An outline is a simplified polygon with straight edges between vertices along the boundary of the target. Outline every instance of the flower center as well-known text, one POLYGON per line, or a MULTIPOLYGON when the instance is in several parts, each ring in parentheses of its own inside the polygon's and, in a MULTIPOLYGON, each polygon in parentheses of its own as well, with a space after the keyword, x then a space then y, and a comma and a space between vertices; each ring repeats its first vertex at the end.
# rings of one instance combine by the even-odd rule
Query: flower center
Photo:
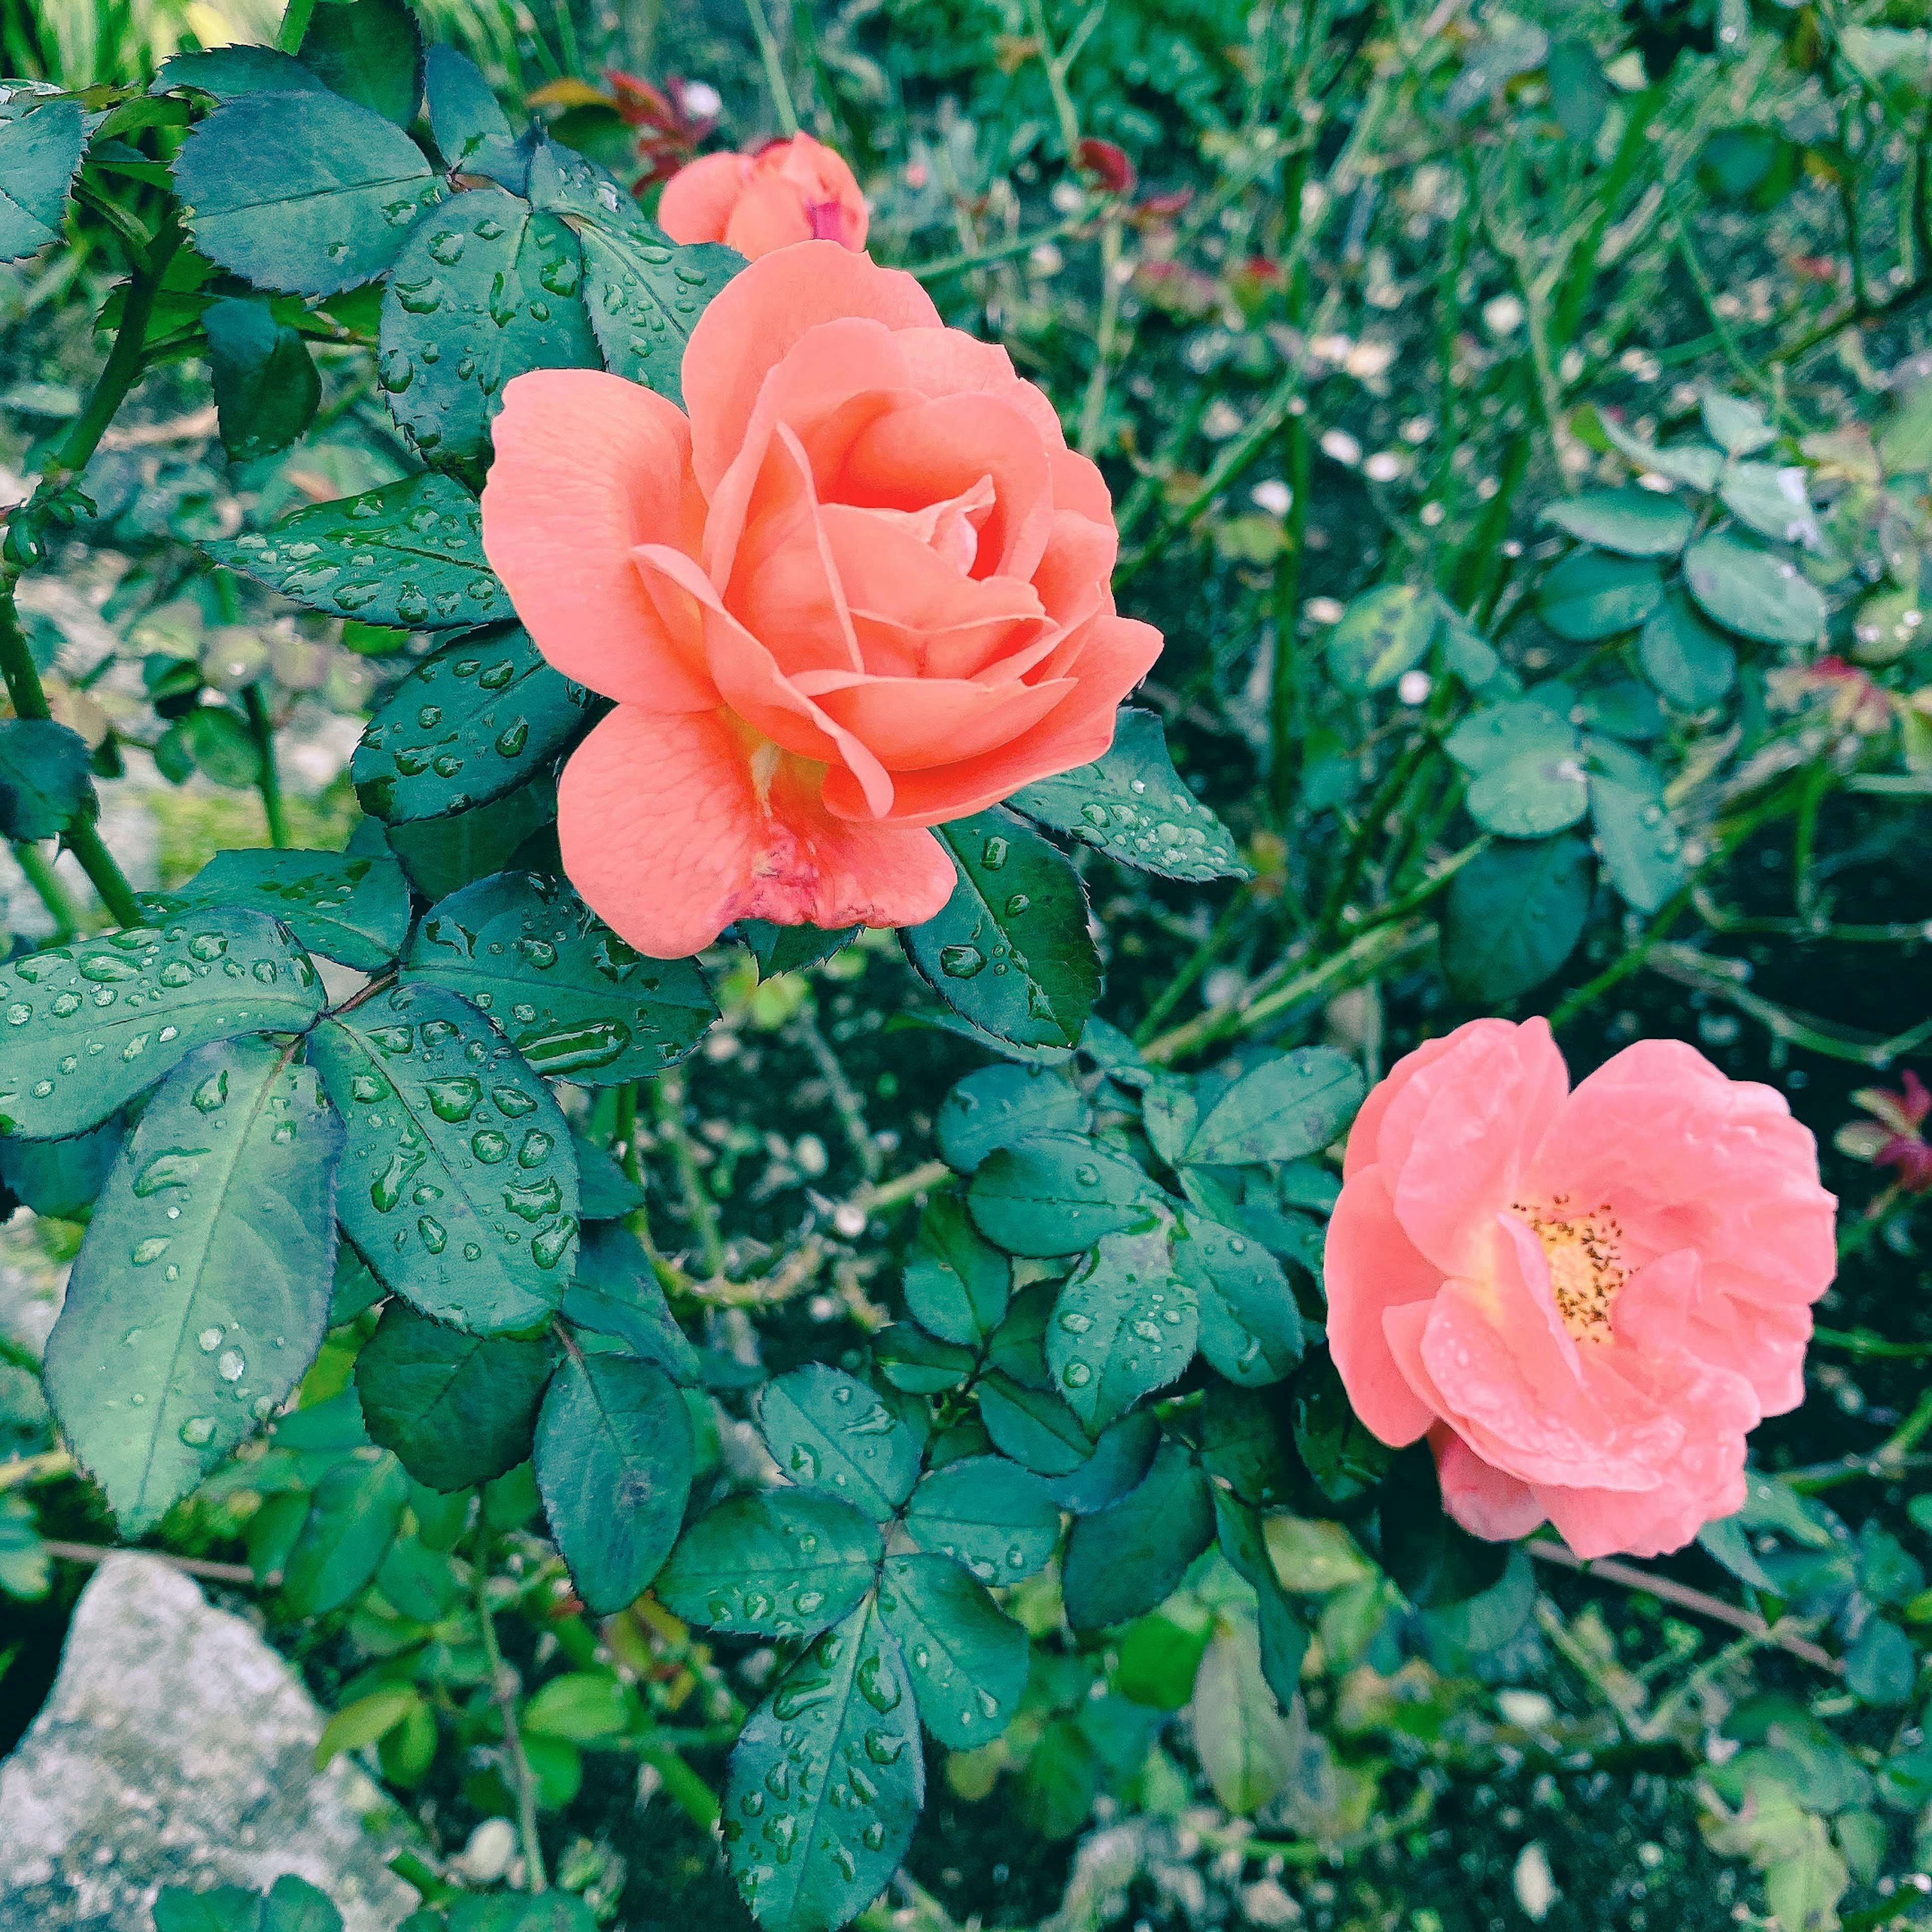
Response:
POLYGON ((1560 1316, 1570 1334, 1578 1340, 1607 1343, 1613 1339, 1609 1310, 1628 1276, 1621 1255, 1621 1227, 1607 1204, 1580 1210, 1573 1207, 1568 1195, 1557 1195, 1546 1204, 1514 1202, 1512 1209, 1536 1234, 1548 1258, 1553 1294, 1560 1316))

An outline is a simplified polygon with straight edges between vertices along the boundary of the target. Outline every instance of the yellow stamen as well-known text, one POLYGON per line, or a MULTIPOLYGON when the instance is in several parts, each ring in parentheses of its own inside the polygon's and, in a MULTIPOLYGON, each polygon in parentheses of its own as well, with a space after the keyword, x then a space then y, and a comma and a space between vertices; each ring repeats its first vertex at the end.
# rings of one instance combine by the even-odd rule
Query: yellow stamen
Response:
POLYGON ((1572 1207, 1568 1195, 1558 1195, 1546 1204, 1515 1202, 1511 1208, 1536 1234, 1548 1258, 1554 1299, 1568 1333, 1577 1340, 1606 1343, 1614 1339, 1609 1312, 1628 1274, 1621 1256, 1621 1227, 1607 1204, 1580 1210, 1572 1207))

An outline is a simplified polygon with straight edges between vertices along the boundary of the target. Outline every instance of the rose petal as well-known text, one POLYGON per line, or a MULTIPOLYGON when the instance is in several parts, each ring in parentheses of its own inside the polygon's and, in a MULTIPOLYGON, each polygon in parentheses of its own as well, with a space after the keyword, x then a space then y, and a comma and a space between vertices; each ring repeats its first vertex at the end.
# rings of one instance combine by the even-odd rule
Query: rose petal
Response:
POLYGON ((507 386, 493 432, 496 455, 482 498, 484 550, 534 642, 557 670, 610 698, 670 712, 710 708, 718 696, 706 669, 696 622, 668 618, 639 581, 630 559, 634 547, 651 543, 688 555, 698 549, 704 510, 690 469, 688 425, 673 404, 647 389, 602 371, 543 370, 516 376, 507 386))
POLYGON ((662 716, 623 705, 598 724, 568 760, 559 786, 559 837, 566 872, 590 904, 629 944, 652 958, 683 958, 711 943, 729 922, 746 918, 836 927, 856 923, 886 927, 916 924, 933 917, 950 898, 956 879, 951 860, 930 834, 848 821, 827 815, 800 768, 782 760, 761 800, 742 733, 722 710, 662 716))
POLYGON ((682 365, 682 386, 692 428, 694 467, 700 484, 710 496, 739 453, 764 378, 809 331, 824 323, 854 317, 871 318, 895 330, 940 327, 939 314, 914 277, 884 268, 833 242, 812 241, 780 250, 754 261, 730 281, 705 308, 687 346, 682 365))
POLYGON ((1078 688, 1072 680, 992 686, 965 680, 930 677, 884 678, 852 673, 807 673, 794 679, 795 687, 856 737, 892 774, 926 770, 992 750, 1041 721, 1078 688))
MULTIPOLYGON (((1040 778, 1068 770, 1102 758, 1112 742, 1117 706, 1151 668, 1162 646, 1160 632, 1136 620, 1106 616, 1090 622, 1077 662, 1077 688, 1039 724, 994 752, 896 778, 889 823, 935 825, 982 809, 1040 778)), ((828 808, 841 815, 855 816, 868 809, 863 792, 848 776, 836 770, 828 775, 825 795, 828 808)))
POLYGON ((1430 1433, 1443 1505, 1447 1514, 1469 1534, 1490 1540, 1510 1540, 1528 1533, 1546 1520, 1547 1511, 1531 1486, 1487 1464, 1447 1426, 1439 1426, 1430 1433))
POLYGON ((735 153, 719 153, 700 158, 679 170, 664 184, 656 214, 658 224, 676 243, 723 242, 733 209, 743 191, 752 167, 749 158, 735 153))
POLYGON ((1327 1233, 1323 1270, 1329 1303, 1328 1335, 1332 1358, 1358 1417, 1381 1441, 1400 1447, 1419 1438, 1436 1419, 1436 1412, 1398 1370, 1384 1330, 1383 1315, 1390 1308, 1429 1303, 1442 1285, 1442 1276, 1414 1249, 1396 1221, 1384 1175, 1372 1169, 1346 1180, 1333 1210, 1327 1233))

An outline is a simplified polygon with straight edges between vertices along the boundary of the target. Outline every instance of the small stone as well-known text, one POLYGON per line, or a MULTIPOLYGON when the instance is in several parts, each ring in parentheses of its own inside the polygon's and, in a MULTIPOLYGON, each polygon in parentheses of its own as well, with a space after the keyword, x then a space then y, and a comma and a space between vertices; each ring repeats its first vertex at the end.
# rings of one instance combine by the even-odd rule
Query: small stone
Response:
POLYGON ((230 1884, 259 1892, 292 1872, 332 1898, 349 1932, 390 1932, 416 1904, 416 1894, 386 1868, 388 1847, 362 1821, 397 1816, 376 1785, 345 1756, 318 1773, 313 1757, 325 1718, 294 1671, 244 1618, 212 1606, 182 1572, 149 1555, 122 1552, 103 1562, 80 1598, 48 1702, 0 1771, 0 1932, 152 1932, 151 1901, 162 1886, 230 1884))

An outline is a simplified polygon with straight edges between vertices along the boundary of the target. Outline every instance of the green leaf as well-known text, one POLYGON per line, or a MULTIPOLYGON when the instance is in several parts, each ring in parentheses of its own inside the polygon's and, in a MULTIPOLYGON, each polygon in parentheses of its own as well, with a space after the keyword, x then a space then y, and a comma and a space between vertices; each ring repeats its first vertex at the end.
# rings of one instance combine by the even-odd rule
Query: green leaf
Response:
POLYGON ((526 1707, 524 1724, 530 1732, 584 1744, 621 1736, 636 1727, 640 1712, 637 1693, 622 1679, 609 1670, 575 1671, 550 1679, 537 1690, 526 1707))
POLYGON ((323 995, 315 970, 280 926, 252 911, 226 908, 161 928, 134 928, 16 958, 0 976, 5 1025, 0 1031, 0 1132, 32 1139, 59 1138, 94 1126, 202 1045, 247 1032, 305 1030, 320 1010, 323 995))
POLYGON ((969 1173, 997 1148, 1016 1147, 1036 1132, 1056 1130, 1083 1132, 1090 1123, 1090 1110, 1078 1089, 1062 1070, 1026 1067, 1008 1064, 983 1068, 957 1082, 941 1103, 934 1122, 934 1136, 941 1157, 958 1172, 969 1173))
POLYGON ((1170 878, 1197 882, 1220 878, 1250 876, 1230 832, 1175 772, 1157 715, 1125 707, 1118 713, 1114 744, 1100 760, 1024 787, 1009 801, 1015 810, 1106 853, 1120 862, 1170 878))
POLYGON ((694 1622, 738 1634, 794 1637, 809 1636, 845 1615, 868 1592, 883 1552, 879 1530, 844 1502, 798 1490, 780 1490, 732 1496, 689 1526, 656 1580, 655 1594, 674 1613, 694 1622))
POLYGON ((978 1456, 954 1461, 926 1474, 915 1488, 903 1519, 905 1530, 922 1549, 955 1560, 984 1584, 1002 1586, 1017 1582, 1045 1567, 1060 1540, 1060 1512, 1040 1479, 1031 1472, 998 1456, 978 1456))
POLYGON ((1678 710, 1694 712, 1709 710, 1727 695, 1736 681, 1737 651, 1728 637, 1706 622, 1679 588, 1670 589, 1640 634, 1638 652, 1643 674, 1661 697, 1678 710))
POLYGON ((800 1487, 836 1496, 880 1522, 892 1517, 908 1496, 920 1473, 921 1442, 866 1384, 823 1364, 808 1364, 770 1382, 760 1390, 754 1404, 756 1421, 778 1467, 800 1487))
POLYGON ((656 1075, 688 1055, 717 1016, 717 1006, 695 962, 645 958, 612 932, 566 883, 530 874, 505 872, 478 881, 436 904, 418 927, 404 959, 404 982, 443 987, 482 1007, 504 1029, 519 1052, 541 1072, 588 1085, 619 1085, 656 1075))
POLYGON ((854 926, 833 931, 808 925, 779 926, 764 920, 742 920, 737 922, 737 934, 752 953, 761 980, 784 974, 803 971, 833 956, 850 943, 861 928, 854 926))
POLYGON ((1366 1430, 1355 1416, 1339 1376, 1327 1353, 1318 1353, 1304 1365, 1293 1387, 1293 1429, 1294 1445, 1308 1474, 1324 1498, 1337 1505, 1354 1502, 1381 1480, 1393 1461, 1393 1452, 1366 1430))
POLYGON ((428 118, 436 146, 446 167, 452 171, 494 179, 514 190, 520 191, 528 176, 528 157, 518 148, 514 132, 483 74, 473 62, 450 46, 438 44, 428 49, 424 72, 428 118))
POLYGON ((1766 1900, 1777 1924, 1782 1928, 1802 1928, 1802 1932, 1829 1932, 1841 1923, 1836 1908, 1849 1884, 1850 1873, 1843 1858, 1831 1843, 1824 1818, 1808 1812, 1799 1820, 1794 1849, 1766 1864, 1765 1873, 1766 1900))
POLYGON ((336 1238, 330 1206, 344 1132, 308 1069, 288 1066, 289 1052, 265 1039, 210 1044, 183 1060, 150 1104, 116 1162, 97 1205, 46 1352, 47 1393, 74 1453, 99 1481, 124 1530, 138 1534, 191 1488, 291 1390, 320 1346, 329 1302, 336 1238))
POLYGON ((1134 1702, 1166 1711, 1181 1709, 1190 1700, 1201 1660, 1214 1630, 1212 1618, 1204 1616, 1186 1624, 1157 1612, 1136 1619, 1122 1635, 1116 1648, 1117 1660, 1112 1674, 1112 1688, 1134 1702))
POLYGON ((581 1214, 585 1222, 622 1219, 644 1204, 645 1195, 643 1187, 632 1180, 610 1151, 573 1130, 573 1142, 579 1171, 581 1214))
POLYGON ((1190 1162, 1206 1165, 1241 1165, 1263 1161, 1286 1161, 1318 1151, 1341 1136, 1360 1106, 1366 1088, 1360 1070, 1350 1058, 1332 1048, 1310 1047, 1270 1059, 1243 1075, 1217 1100, 1192 1134, 1186 1153, 1190 1162))
POLYGON ((248 93, 223 102, 188 136, 175 165, 175 182, 200 253, 260 288, 316 296, 333 294, 374 280, 391 264, 417 212, 440 199, 441 188, 428 162, 406 133, 373 111, 332 92, 248 93))
POLYGON ((340 1708, 329 1718, 315 1748, 316 1767, 323 1768, 343 1752, 362 1750, 379 1742, 422 1705, 422 1694, 412 1684, 388 1684, 340 1708))
POLYGON ((1695 523, 1690 511, 1671 496, 1636 487, 1625 487, 1555 502, 1543 509, 1538 521, 1560 530, 1579 541, 1629 558, 1658 558, 1676 555, 1688 540, 1695 523))
POLYGON ((370 1439, 394 1453, 410 1474, 427 1487, 447 1494, 477 1486, 504 1474, 530 1456, 538 1410, 552 1364, 542 1342, 470 1335, 430 1320, 400 1302, 392 1302, 356 1363, 356 1384, 370 1439))
POLYGON ((1005 1316, 1011 1292, 1011 1266, 1006 1256, 984 1240, 974 1226, 962 1197, 950 1190, 931 1197, 922 1216, 903 1279, 906 1305, 915 1318, 934 1336, 960 1346, 977 1346, 991 1336, 1005 1316))
POLYGON ((599 367, 598 348, 579 292, 584 274, 578 237, 565 222, 494 186, 455 196, 415 227, 387 280, 380 332, 380 379, 392 414, 424 461, 478 476, 488 463, 490 430, 506 382, 529 369, 599 367))
POLYGON ((1108 1508, 1080 1517, 1070 1535, 1062 1568, 1062 1584, 1068 1621, 1077 1631, 1096 1630, 1128 1621, 1156 1607, 1177 1588, 1188 1567, 1212 1539, 1214 1532, 1210 1485, 1184 1444, 1164 1442, 1143 1481, 1108 1508))
POLYGON ((1546 626, 1558 637, 1572 642, 1592 642, 1637 628, 1651 613, 1662 595, 1662 578, 1654 561, 1619 557, 1588 550, 1573 554, 1558 562, 1544 577, 1538 593, 1538 610, 1546 626))
POLYGON ((1821 595, 1790 559, 1771 547, 1726 530, 1702 537, 1685 553, 1683 570, 1691 595, 1706 615, 1726 629, 1748 638, 1772 644, 1807 644, 1816 641, 1823 627, 1826 608, 1821 595))
MULTIPOLYGON (((481 512, 476 498, 452 478, 426 471, 352 497, 318 504, 284 517, 267 532, 246 532, 232 539, 203 542, 200 547, 214 561, 262 582, 292 600, 330 616, 352 615, 369 624, 430 629, 482 626, 508 617, 508 598, 490 571, 481 546, 481 512)), ((268 104, 285 105, 290 97, 274 97, 268 104)))
POLYGON ((91 754, 84 740, 68 727, 48 721, 16 718, 0 719, 0 835, 10 839, 35 842, 55 838, 76 822, 98 816, 98 806, 92 778, 91 754))
POLYGON ((609 1354, 585 1355, 573 1351, 558 1368, 538 1420, 534 1467, 550 1527, 580 1598, 593 1612, 610 1615, 635 1600, 656 1576, 677 1538, 693 1478, 694 1445, 688 1414, 676 1387, 655 1366, 609 1354))
POLYGON ((50 1141, 0 1140, 0 1184, 35 1214, 69 1220, 82 1219, 98 1196, 121 1149, 125 1136, 123 1121, 117 1115, 89 1132, 64 1139, 50 1141))
POLYGON ((872 1352, 880 1377, 891 1388, 914 1394, 934 1394, 958 1386, 972 1376, 978 1359, 971 1348, 939 1340, 913 1322, 893 1322, 873 1336, 872 1352))
POLYGON ((52 1585, 52 1558, 38 1532, 35 1510, 23 1496, 0 1493, 0 1594, 33 1602, 46 1597, 52 1585))
POLYGON ((690 334, 704 308, 745 262, 736 252, 715 242, 680 247, 644 217, 633 197, 584 158, 546 142, 532 156, 527 192, 536 207, 569 217, 581 242, 584 272, 583 300, 609 370, 682 403, 681 364, 690 334))
POLYGON ((1123 1232, 1147 1220, 1157 1191, 1138 1166, 1075 1133, 1052 1132, 1034 1136, 1016 1148, 1000 1149, 986 1158, 974 1175, 967 1195, 972 1217, 983 1234, 1010 1254, 1048 1257, 1081 1252, 1106 1234, 1123 1232))
POLYGON ((1732 458, 1748 456, 1772 443, 1777 434, 1758 406, 1748 400, 1708 390, 1700 399, 1700 410, 1705 431, 1732 458))
POLYGON ((1390 584, 1354 599, 1329 634, 1326 650, 1335 680, 1346 690, 1358 694, 1372 693, 1391 686, 1426 658, 1437 630, 1439 614, 1432 598, 1410 585, 1390 584))
POLYGON ((393 859, 296 850, 256 849, 220 852, 186 883, 166 896, 162 904, 171 918, 225 906, 239 906, 282 921, 308 950, 364 972, 378 972, 394 961, 408 933, 411 909, 408 885, 393 859))
POLYGON ((898 1643, 884 1626, 878 1606, 870 1598, 806 1651, 749 1718, 733 1752, 722 1822, 727 1858, 745 1904, 758 1922, 778 1932, 832 1932, 858 1914, 884 1888, 903 1857, 924 1798, 924 1767, 915 1700, 898 1643))
POLYGON ((1298 1694, 1300 1668, 1308 1647, 1309 1635, 1286 1594, 1275 1569, 1259 1511, 1217 1488, 1213 1493, 1218 1540, 1223 1556, 1256 1592, 1258 1659, 1262 1678, 1284 1714, 1289 1711, 1298 1694))
POLYGON ((1178 1378, 1193 1357, 1199 1316, 1193 1290, 1173 1271, 1168 1228, 1163 1225, 1148 1231, 1106 1235, 1073 1271, 1061 1288, 1046 1333, 1045 1348, 1059 1391, 1091 1435, 1096 1434, 1144 1395, 1178 1378))
POLYGON ((1132 1410, 1102 1434, 1086 1462, 1067 1474, 1054 1478, 1045 1484, 1048 1492, 1061 1508, 1083 1516, 1106 1508, 1127 1493, 1144 1478, 1161 1439, 1158 1421, 1152 1410, 1132 1410))
POLYGON ((290 55, 268 46, 233 44, 201 50, 190 50, 175 55, 163 63, 148 90, 150 94, 189 91, 224 101, 248 93, 330 92, 329 88, 308 67, 290 55))
POLYGON ((1660 475, 1706 494, 1715 489, 1724 459, 1722 452, 1706 444, 1684 442, 1660 448, 1644 442, 1624 429, 1618 418, 1605 413, 1599 417, 1600 424, 1611 443, 1640 470, 1660 475))
POLYGON ((574 1277, 565 1293, 560 1310, 566 1319, 580 1328, 620 1339, 632 1352, 662 1368, 681 1384, 694 1384, 701 1378, 699 1357, 674 1318, 664 1294, 636 1238, 620 1227, 588 1226, 584 1232, 574 1277))
POLYGON ((578 1230, 578 1186, 567 1124, 544 1082, 476 1009, 437 987, 395 988, 325 1022, 311 1038, 310 1054, 350 1130, 337 1210, 344 1228, 380 1280, 425 1313, 473 1333, 519 1329, 543 1321, 556 1306, 571 1276, 578 1230))
POLYGON ((1081 1469, 1095 1451, 1079 1419, 1064 1401, 1051 1390, 1029 1388, 997 1369, 982 1377, 976 1385, 981 1420, 994 1444, 1006 1456, 1043 1477, 1066 1477, 1081 1469))
POLYGON ((998 1737, 1010 1723, 1027 1684, 1030 1656, 1025 1629, 999 1609, 982 1584, 943 1555, 906 1555, 887 1557, 881 1575, 878 1605, 884 1627, 896 1638, 926 1728, 942 1743, 956 1750, 970 1749, 998 1737))
POLYGON ((1530 753, 1573 754, 1579 746, 1576 730, 1568 720, 1535 699, 1520 699, 1489 706, 1467 717, 1447 736, 1444 746, 1451 758, 1471 774, 1480 776, 1530 753))
POLYGON ((416 118, 422 95, 423 46, 422 33, 406 0, 328 0, 316 8, 296 52, 298 58, 335 93, 370 110, 404 129, 416 118))
POLYGON ((1454 987, 1466 998, 1486 1002, 1504 1003, 1544 982, 1562 967, 1581 937, 1592 898, 1592 869, 1589 845, 1573 833, 1532 842, 1497 842, 1466 865, 1451 883, 1445 906, 1442 941, 1443 964, 1454 987))
POLYGON ((1471 817, 1481 829, 1509 838, 1531 838, 1547 836, 1574 824, 1588 809, 1588 794, 1584 770, 1576 748, 1526 752, 1486 771, 1472 782, 1464 801, 1471 817))
POLYGON ((363 1451, 332 1468, 317 1484, 306 1520, 286 1562, 281 1587, 287 1606, 298 1616, 315 1616, 344 1606, 374 1579, 396 1537, 409 1496, 408 1481, 398 1459, 386 1452, 363 1451))
POLYGON ((1100 988, 1102 974, 1088 925, 1088 902, 1078 875, 1066 858, 1008 811, 998 808, 934 829, 958 867, 958 880, 949 902, 934 919, 902 931, 902 941, 914 966, 946 1004, 988 1033, 1021 1044, 1072 1048, 1077 1044, 1100 988))
POLYGON ((256 1894, 236 1886, 223 1886, 192 1892, 183 1886, 164 1888, 154 1902, 153 1915, 156 1932, 260 1932, 264 1900, 256 1894))
POLYGON ((1640 756, 1623 748, 1599 743, 1592 747, 1588 786, 1596 846, 1612 884, 1634 910, 1647 914, 1656 913, 1683 883, 1688 874, 1681 856, 1682 841, 1664 801, 1661 776, 1640 756))
POLYGON ((81 104, 71 99, 39 100, 16 82, 0 105, 0 262, 21 262, 61 236, 69 185, 82 162, 86 123, 81 104))
POLYGON ((1279 1401, 1246 1388, 1210 1386, 1204 1396, 1199 1420, 1202 1465, 1211 1478, 1240 1501, 1258 1507, 1277 1507, 1288 1502, 1295 1488, 1294 1458, 1286 1433, 1287 1418, 1279 1401))
POLYGON ((1286 1783, 1298 1758, 1295 1736, 1271 1697, 1262 1666, 1256 1628, 1244 1619, 1221 1624, 1202 1656, 1190 1710, 1190 1725, 1196 1756, 1216 1796, 1227 1810, 1243 1817, 1270 1802, 1286 1783))
POLYGON ((320 400, 320 380, 306 344, 296 328, 275 319, 266 297, 250 296, 219 299, 202 311, 200 320, 209 344, 209 363, 221 440, 228 455, 240 462, 285 449, 307 430, 320 400))
POLYGON ((1845 1654, 1845 1682, 1864 1702, 1881 1706, 1894 1706, 1906 1702, 1911 1696, 1919 1667, 1919 1657, 1910 1641, 1896 1625, 1882 1618, 1869 1616, 1845 1654))
POLYGON ((1239 1385, 1259 1386, 1277 1382, 1292 1371, 1302 1358, 1304 1337, 1301 1316, 1284 1270, 1261 1243, 1191 1212, 1182 1213, 1172 1248, 1174 1269, 1197 1300, 1199 1351, 1220 1374, 1239 1385))
POLYGON ((218 703, 201 705, 189 712, 174 728, 195 766, 218 785, 232 789, 250 789, 259 783, 262 770, 261 749, 245 721, 232 707, 218 703))
POLYGON ((510 868, 535 842, 555 842, 556 785, 544 776, 485 804, 443 818, 389 825, 382 836, 415 890, 431 902, 440 901, 477 880, 510 868))
POLYGON ((1820 536, 1818 522, 1809 498, 1805 470, 1798 466, 1745 462, 1729 465, 1722 479, 1719 494, 1724 505, 1738 520, 1774 542, 1816 544, 1820 536))

